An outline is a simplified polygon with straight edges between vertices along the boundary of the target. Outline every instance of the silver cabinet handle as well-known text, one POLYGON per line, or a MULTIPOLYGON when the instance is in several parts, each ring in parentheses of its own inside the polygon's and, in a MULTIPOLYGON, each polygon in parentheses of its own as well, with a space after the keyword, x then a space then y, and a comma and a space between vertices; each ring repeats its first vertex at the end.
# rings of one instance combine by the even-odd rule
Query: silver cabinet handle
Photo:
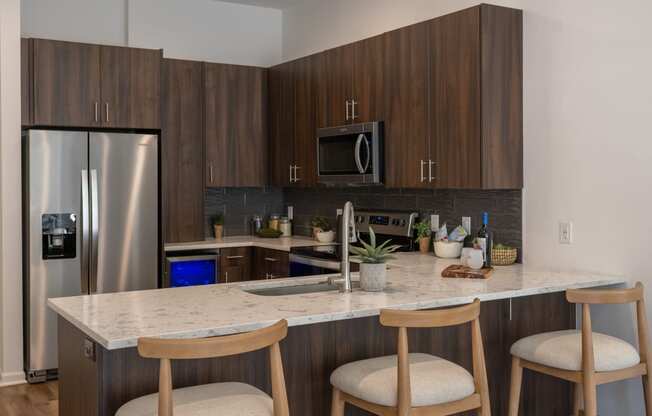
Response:
POLYGON ((94 114, 95 122, 98 123, 99 121, 99 102, 96 101, 94 104, 94 114))
POLYGON ((354 120, 358 118, 358 115, 356 115, 355 106, 359 103, 352 99, 351 101, 352 115, 352 120, 354 120))
POLYGON ((91 187, 90 185, 91 201, 90 207, 91 215, 91 241, 90 274, 90 288, 89 293, 97 293, 98 267, 98 255, 99 249, 98 245, 99 239, 99 224, 100 218, 99 205, 98 184, 97 171, 94 169, 90 171, 91 177, 91 187))
POLYGON ((350 117, 349 114, 349 107, 350 103, 349 100, 346 100, 345 105, 345 120, 347 120, 348 121, 350 117))
POLYGON ((294 166, 292 165, 289 166, 290 172, 290 177, 289 182, 292 183, 294 182, 294 178, 293 171, 294 166))
POLYGON ((225 272, 225 283, 228 283, 228 272, 225 272))
POLYGON ((429 166, 429 182, 431 182, 436 179, 433 175, 433 165, 437 164, 431 160, 430 159, 428 164, 429 166))
POLYGON ((108 124, 109 122, 109 104, 107 101, 105 104, 105 120, 108 124))
POLYGON ((270 262, 275 262, 279 261, 278 259, 267 257, 265 257, 264 260, 270 262))
POLYGON ((228 260, 241 259, 245 257, 242 255, 230 255, 232 256, 227 256, 227 257, 228 260))
POLYGON ((212 184, 214 179, 213 172, 213 167, 212 162, 209 162, 209 180, 210 184, 212 184))
POLYGON ((298 176, 296 171, 302 168, 294 164, 294 181, 295 183, 300 181, 301 180, 298 176))
POLYGON ((88 201, 88 196, 89 192, 88 187, 88 171, 84 169, 85 170, 81 170, 81 197, 82 203, 81 222, 82 226, 81 265, 81 286, 82 294, 89 294, 89 263, 88 263, 90 251, 89 250, 89 235, 90 231, 89 227, 90 211, 88 201))
POLYGON ((426 161, 422 160, 420 162, 420 173, 421 179, 419 180, 423 183, 425 180, 424 170, 424 166, 426 163, 426 161))

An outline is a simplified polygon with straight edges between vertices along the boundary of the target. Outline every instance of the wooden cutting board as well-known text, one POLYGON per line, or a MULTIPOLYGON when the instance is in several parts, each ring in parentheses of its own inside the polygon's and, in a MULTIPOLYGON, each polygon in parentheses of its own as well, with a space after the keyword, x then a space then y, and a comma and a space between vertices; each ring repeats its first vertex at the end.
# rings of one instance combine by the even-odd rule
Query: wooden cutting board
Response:
POLYGON ((493 269, 492 267, 486 267, 482 269, 478 270, 473 269, 467 266, 461 265, 451 265, 442 271, 442 277, 447 278, 459 278, 482 279, 488 279, 493 269))

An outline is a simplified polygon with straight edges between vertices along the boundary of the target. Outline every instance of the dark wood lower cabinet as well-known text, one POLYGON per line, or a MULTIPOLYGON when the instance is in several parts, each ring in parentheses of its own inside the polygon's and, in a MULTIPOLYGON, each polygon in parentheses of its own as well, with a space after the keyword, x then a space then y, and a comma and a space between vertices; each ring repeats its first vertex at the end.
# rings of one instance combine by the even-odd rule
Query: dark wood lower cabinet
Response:
MULTIPOLYGON (((330 414, 330 374, 337 366, 356 360, 396 353, 397 330, 380 326, 378 316, 292 327, 281 345, 291 415, 326 416, 330 414)), ((64 319, 59 318, 60 414, 68 416, 112 416, 122 404, 137 397, 157 392, 159 361, 140 358, 135 348, 108 351, 96 344, 94 358, 85 358, 83 347, 85 336, 64 319)), ((507 412, 511 358, 508 350, 515 340, 532 334, 575 327, 575 307, 565 301, 564 292, 519 298, 482 302, 481 319, 491 398, 492 414, 504 416, 507 412)), ((234 357, 204 360, 180 360, 172 363, 173 386, 177 388, 213 382, 236 381, 247 382, 271 393, 267 350, 234 357)), ((526 371, 524 377, 520 415, 527 416, 567 415, 571 413, 571 387, 569 383, 526 371)), ((470 326, 413 330, 409 334, 410 351, 434 354, 455 362, 471 370, 470 326)), ((348 407, 347 416, 369 414, 360 410, 348 407)))
POLYGON ((257 247, 254 248, 253 265, 253 273, 250 280, 260 280, 289 277, 289 253, 282 251, 257 247))
POLYGON ((238 247, 234 248, 229 248, 221 249, 220 254, 220 274, 219 283, 229 283, 247 281, 251 279, 251 261, 252 263, 251 247, 238 247))

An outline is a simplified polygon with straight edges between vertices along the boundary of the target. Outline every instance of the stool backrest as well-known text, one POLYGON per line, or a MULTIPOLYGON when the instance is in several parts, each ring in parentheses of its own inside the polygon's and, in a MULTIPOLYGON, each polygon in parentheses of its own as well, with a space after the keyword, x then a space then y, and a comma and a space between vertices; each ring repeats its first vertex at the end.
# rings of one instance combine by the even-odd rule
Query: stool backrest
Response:
POLYGON ((268 327, 246 333, 217 337, 194 339, 139 338, 138 343, 138 352, 142 357, 160 359, 158 416, 173 416, 172 389, 172 381, 170 359, 196 359, 215 358, 241 354, 258 350, 269 347, 272 385, 272 394, 275 416, 288 416, 289 412, 279 342, 287 336, 287 320, 282 320, 268 327))
POLYGON ((644 288, 641 282, 637 282, 633 288, 629 289, 587 289, 567 290, 566 297, 569 302, 574 303, 582 304, 582 370, 586 373, 594 373, 594 361, 592 329, 590 310, 590 304, 615 304, 636 303, 637 327, 639 347, 639 355, 642 363, 647 363, 647 359, 650 355, 649 346, 647 318, 644 299, 644 288))
POLYGON ((380 321, 383 326, 395 327, 399 329, 398 340, 398 416, 408 415, 411 407, 411 396, 409 355, 407 328, 434 328, 460 325, 471 322, 472 340, 473 369, 476 391, 480 393, 483 408, 488 408, 488 385, 485 360, 479 319, 480 313, 480 301, 476 298, 473 303, 464 306, 446 309, 419 311, 394 310, 386 309, 380 311, 380 321))

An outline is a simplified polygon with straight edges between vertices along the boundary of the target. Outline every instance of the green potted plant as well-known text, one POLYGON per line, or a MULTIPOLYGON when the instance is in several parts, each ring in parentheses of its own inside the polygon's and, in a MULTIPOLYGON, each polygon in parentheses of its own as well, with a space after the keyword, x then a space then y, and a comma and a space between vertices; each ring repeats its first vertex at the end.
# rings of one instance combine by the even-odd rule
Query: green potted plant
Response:
POLYGON ((334 241, 335 237, 335 233, 327 217, 321 216, 316 216, 311 220, 311 224, 313 231, 313 237, 318 241, 324 243, 330 243, 334 241))
POLYGON ((215 238, 219 240, 223 238, 223 233, 224 215, 222 214, 218 214, 212 217, 212 224, 214 232, 215 238))
POLYGON ((386 261, 394 258, 390 255, 401 247, 397 245, 389 245, 392 240, 388 240, 377 246, 375 233, 371 227, 369 229, 369 244, 360 239, 360 243, 363 247, 350 246, 350 252, 354 255, 353 259, 360 261, 360 284, 362 289, 366 291, 382 291, 386 285, 386 261))
POLYGON ((431 236, 431 229, 429 221, 425 221, 417 223, 413 226, 416 232, 416 239, 415 241, 419 243, 419 249, 421 253, 428 253, 429 251, 431 236))

